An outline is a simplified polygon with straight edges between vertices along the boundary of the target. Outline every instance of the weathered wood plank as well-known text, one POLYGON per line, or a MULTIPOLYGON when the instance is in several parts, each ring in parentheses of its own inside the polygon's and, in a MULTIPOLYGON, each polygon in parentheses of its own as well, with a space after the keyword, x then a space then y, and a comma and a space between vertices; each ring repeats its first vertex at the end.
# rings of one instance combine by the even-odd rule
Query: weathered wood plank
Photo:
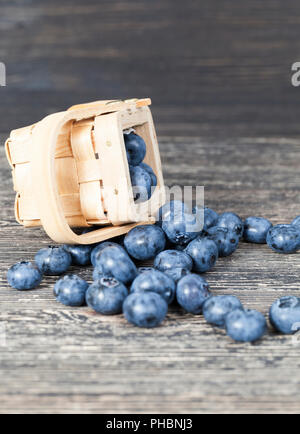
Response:
MULTIPOLYGON (((0 157, 1 206, 0 213, 0 326, 6 325, 6 346, 0 344, 0 413, 15 412, 63 413, 130 412, 245 413, 298 413, 300 409, 300 345, 294 345, 291 337, 280 336, 270 329, 262 340, 254 344, 236 344, 226 337, 224 331, 207 326, 202 317, 185 314, 177 307, 172 307, 164 324, 155 330, 144 330, 131 327, 121 316, 105 317, 95 314, 88 308, 70 309, 55 302, 52 289, 55 278, 47 277, 39 289, 24 294, 8 288, 5 278, 6 269, 13 263, 21 259, 32 259, 37 250, 50 242, 41 229, 25 229, 14 223, 12 186, 8 166, 2 151, 0 157)), ((232 210, 244 217, 250 214, 267 216, 274 222, 288 222, 299 213, 299 141, 290 139, 249 139, 215 140, 209 139, 166 138, 159 140, 166 182, 171 185, 179 181, 180 185, 204 184, 206 188, 206 204, 219 211, 232 210)), ((242 244, 233 256, 219 260, 214 270, 205 275, 215 294, 232 293, 238 295, 246 306, 256 308, 266 314, 271 303, 278 297, 285 294, 299 294, 299 254, 286 256, 275 254, 266 247, 242 244)), ((91 279, 91 269, 73 269, 85 278, 91 279)))

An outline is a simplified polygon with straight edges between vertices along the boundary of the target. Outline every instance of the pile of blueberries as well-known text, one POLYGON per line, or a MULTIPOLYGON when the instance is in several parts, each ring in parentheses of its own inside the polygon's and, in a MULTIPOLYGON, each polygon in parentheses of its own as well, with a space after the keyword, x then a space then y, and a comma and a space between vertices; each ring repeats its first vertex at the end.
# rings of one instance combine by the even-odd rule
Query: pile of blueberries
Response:
POLYGON ((146 144, 142 137, 138 135, 133 131, 130 130, 124 133, 124 139, 128 164, 134 196, 134 199, 136 203, 147 201, 152 195, 154 190, 157 185, 157 178, 152 168, 143 161, 146 155, 146 144))
MULTIPOLYGON (((208 284, 202 274, 212 269, 218 258, 230 255, 236 250, 241 238, 250 243, 266 243, 277 253, 295 253, 300 247, 300 215, 289 225, 273 225, 266 219, 259 217, 249 217, 243 222, 239 216, 229 211, 219 215, 211 209, 195 207, 191 212, 186 204, 175 200, 161 207, 158 213, 156 225, 141 225, 134 228, 125 236, 91 246, 67 245, 44 248, 38 251, 35 257, 35 262, 20 262, 8 269, 7 278, 10 285, 19 290, 29 290, 38 286, 44 275, 60 275, 66 272, 71 264, 82 266, 93 265, 93 283, 89 284, 78 275, 66 274, 55 283, 54 292, 57 301, 68 306, 81 306, 86 304, 100 314, 110 315, 123 313, 126 319, 135 326, 148 328, 158 326, 165 318, 170 304, 177 303, 187 312, 197 315, 202 313, 207 322, 215 326, 225 328, 228 335, 237 342, 253 342, 260 338, 267 329, 266 319, 261 313, 255 310, 244 309, 238 298, 230 295, 212 295, 208 284), (152 267, 139 266, 140 261, 154 259, 152 267)), ((288 296, 277 299, 270 309, 270 321, 276 330, 286 334, 297 331, 300 321, 300 297, 288 296)))

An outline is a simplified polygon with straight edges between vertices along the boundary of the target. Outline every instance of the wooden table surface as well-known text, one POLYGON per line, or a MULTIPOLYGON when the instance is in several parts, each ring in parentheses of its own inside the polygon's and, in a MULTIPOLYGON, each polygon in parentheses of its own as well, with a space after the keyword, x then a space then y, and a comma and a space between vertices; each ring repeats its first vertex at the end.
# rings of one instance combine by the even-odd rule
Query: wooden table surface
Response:
MULTIPOLYGON (((23 413, 60 413, 64 412, 105 413, 151 412, 198 413, 282 412, 295 413, 300 411, 300 344, 290 336, 280 336, 269 328, 267 335, 256 344, 237 344, 230 340, 223 331, 207 325, 202 317, 185 314, 178 308, 172 308, 162 326, 153 330, 137 329, 126 323, 122 316, 106 317, 94 313, 88 308, 69 308, 57 303, 52 294, 54 278, 46 277, 38 290, 22 293, 8 287, 4 276, 8 267, 21 259, 32 259, 39 248, 48 245, 50 241, 40 229, 24 229, 14 221, 13 208, 14 197, 9 168, 1 148, 0 161, 1 202, 0 215, 0 266, 1 270, 0 349, 0 413, 14 412, 23 413)), ((232 210, 243 216, 260 215, 270 218, 273 222, 288 222, 300 212, 300 182, 299 178, 300 154, 300 140, 279 138, 218 140, 195 138, 176 138, 160 137, 160 144, 166 183, 185 185, 206 185, 206 204, 219 211, 232 210)), ((272 302, 284 294, 299 294, 299 255, 278 255, 265 246, 241 244, 240 248, 230 257, 220 259, 213 271, 205 274, 214 294, 236 294, 247 307, 258 309, 266 315, 272 302)), ((74 267, 74 271, 91 280, 91 268, 78 270, 74 267)))

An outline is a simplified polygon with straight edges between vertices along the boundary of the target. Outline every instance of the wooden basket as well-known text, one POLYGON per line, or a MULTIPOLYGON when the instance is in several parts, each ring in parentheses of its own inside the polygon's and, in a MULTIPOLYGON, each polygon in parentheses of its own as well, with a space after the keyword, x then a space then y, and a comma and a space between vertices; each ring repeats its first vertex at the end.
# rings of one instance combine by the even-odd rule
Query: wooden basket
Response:
POLYGON ((12 131, 5 145, 8 160, 12 168, 14 187, 16 192, 15 213, 17 221, 26 227, 43 226, 48 235, 56 242, 82 244, 94 243, 126 233, 133 227, 142 223, 153 223, 153 216, 157 210, 165 201, 165 195, 159 150, 150 109, 151 99, 133 99, 124 101, 100 101, 71 107, 69 110, 51 115, 34 125, 12 131), (152 196, 147 202, 136 204, 134 201, 123 135, 123 131, 132 127, 145 140, 147 148, 145 162, 151 166, 157 176, 158 184, 152 196), (78 236, 70 227, 87 227, 98 224, 101 228, 78 236))

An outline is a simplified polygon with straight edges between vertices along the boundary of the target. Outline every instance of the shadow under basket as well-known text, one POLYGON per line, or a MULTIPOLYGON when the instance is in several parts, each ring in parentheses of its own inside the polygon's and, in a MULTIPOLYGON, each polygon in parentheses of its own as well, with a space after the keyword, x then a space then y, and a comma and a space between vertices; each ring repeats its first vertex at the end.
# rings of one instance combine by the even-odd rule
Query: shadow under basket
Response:
POLYGON ((154 223, 154 216, 159 207, 165 202, 165 194, 159 150, 154 126, 150 109, 151 99, 133 99, 124 101, 109 100, 74 106, 66 111, 50 115, 34 125, 12 131, 5 145, 8 160, 12 168, 14 187, 16 192, 15 213, 18 222, 27 227, 42 226, 51 239, 57 242, 73 244, 90 244, 124 234, 137 225, 154 223), (144 162, 151 166, 157 177, 157 185, 149 201, 136 203, 134 199, 126 153, 123 131, 132 128, 145 140, 147 150, 144 162), (99 228, 78 236, 71 228, 88 227, 96 224, 99 228))

